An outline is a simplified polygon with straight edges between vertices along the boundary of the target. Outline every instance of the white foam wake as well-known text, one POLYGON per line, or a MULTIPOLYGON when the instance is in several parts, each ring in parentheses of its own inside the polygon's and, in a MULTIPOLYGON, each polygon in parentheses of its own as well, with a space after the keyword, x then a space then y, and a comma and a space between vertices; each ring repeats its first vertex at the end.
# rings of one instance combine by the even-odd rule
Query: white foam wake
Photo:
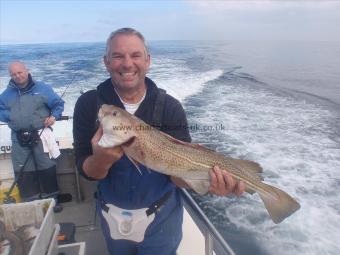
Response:
POLYGON ((207 101, 205 110, 196 121, 205 124, 223 123, 225 131, 220 132, 220 136, 198 133, 194 136, 199 141, 209 143, 213 142, 220 151, 236 157, 246 158, 259 162, 264 168, 265 181, 286 191, 298 200, 302 208, 278 226, 272 223, 261 202, 257 195, 239 199, 217 198, 209 202, 214 206, 225 209, 215 211, 226 216, 237 228, 255 238, 257 242, 271 254, 330 254, 335 255, 339 253, 340 247, 338 241, 340 237, 340 202, 336 191, 339 187, 340 173, 340 145, 332 138, 336 121, 336 114, 324 107, 277 94, 264 89, 236 84, 216 87, 215 96, 221 100, 207 101), (222 203, 223 207, 218 205, 222 203))
POLYGON ((184 99, 201 91, 205 83, 216 79, 223 74, 223 69, 218 69, 212 70, 200 73, 195 72, 186 65, 185 61, 169 59, 154 59, 153 67, 150 71, 150 76, 157 84, 161 88, 165 89, 167 93, 171 95, 180 101, 183 102, 184 99))

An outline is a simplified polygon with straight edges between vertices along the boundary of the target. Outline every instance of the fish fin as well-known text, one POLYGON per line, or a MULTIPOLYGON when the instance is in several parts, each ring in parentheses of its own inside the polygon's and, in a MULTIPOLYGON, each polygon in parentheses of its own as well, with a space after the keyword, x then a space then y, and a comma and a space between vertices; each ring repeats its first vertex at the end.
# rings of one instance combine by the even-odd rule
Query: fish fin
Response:
POLYGON ((263 172, 263 168, 256 162, 248 160, 236 159, 228 157, 229 162, 238 168, 246 171, 254 176, 254 178, 258 180, 259 181, 263 181, 264 179, 262 175, 260 174, 263 172))
POLYGON ((285 192, 277 188, 267 184, 262 183, 261 185, 264 189, 270 193, 270 194, 263 192, 258 192, 270 216, 274 223, 279 223, 292 214, 300 208, 300 204, 298 202, 285 192))
POLYGON ((188 179, 183 179, 194 191, 201 195, 202 195, 206 194, 209 190, 210 186, 210 181, 206 180, 202 180, 188 179))
POLYGON ((234 163, 241 168, 242 168, 250 172, 257 173, 262 173, 263 171, 262 167, 256 162, 248 160, 237 159, 231 158, 227 158, 230 160, 234 163))
POLYGON ((255 191, 249 187, 247 185, 245 188, 245 192, 246 192, 252 195, 257 192, 255 191))
POLYGON ((212 152, 217 153, 217 152, 211 149, 199 144, 194 144, 188 143, 189 146, 198 150, 202 150, 208 152, 212 152))
POLYGON ((142 172, 139 166, 138 167, 138 162, 133 159, 126 154, 125 154, 127 157, 134 165, 140 174, 141 176, 142 174, 142 172))

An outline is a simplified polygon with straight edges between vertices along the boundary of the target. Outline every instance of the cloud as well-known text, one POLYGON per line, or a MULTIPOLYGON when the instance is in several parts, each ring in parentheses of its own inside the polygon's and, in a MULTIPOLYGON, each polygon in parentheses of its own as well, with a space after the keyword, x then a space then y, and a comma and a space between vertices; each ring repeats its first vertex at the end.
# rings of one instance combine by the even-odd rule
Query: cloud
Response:
POLYGON ((244 10, 263 11, 263 12, 294 8, 327 9, 340 7, 340 1, 311 1, 299 0, 295 1, 273 0, 252 0, 237 0, 239 1, 231 0, 203 0, 193 1, 187 0, 186 2, 198 11, 208 13, 218 13, 226 11, 244 10))
POLYGON ((48 42, 71 41, 100 41, 105 40, 110 32, 118 28, 129 26, 140 30, 150 40, 166 39, 173 40, 179 39, 190 40, 204 40, 209 39, 214 40, 293 39, 313 39, 324 38, 332 40, 340 40, 340 31, 337 27, 340 22, 340 1, 236 1, 222 0, 218 1, 184 0, 182 1, 126 1, 87 1, 80 6, 68 1, 55 2, 52 6, 52 1, 47 5, 39 5, 40 10, 36 1, 28 1, 23 7, 19 8, 13 3, 9 1, 0 10, 0 43, 11 42, 48 42), (18 34, 17 29, 18 24, 25 24, 25 29, 18 34))
POLYGON ((214 1, 204 0, 206 1, 186 1, 196 19, 200 21, 200 26, 205 29, 206 34, 217 39, 266 40, 321 40, 319 39, 336 41, 340 40, 340 34, 336 24, 340 24, 340 2, 330 1, 230 1, 226 0, 214 1))

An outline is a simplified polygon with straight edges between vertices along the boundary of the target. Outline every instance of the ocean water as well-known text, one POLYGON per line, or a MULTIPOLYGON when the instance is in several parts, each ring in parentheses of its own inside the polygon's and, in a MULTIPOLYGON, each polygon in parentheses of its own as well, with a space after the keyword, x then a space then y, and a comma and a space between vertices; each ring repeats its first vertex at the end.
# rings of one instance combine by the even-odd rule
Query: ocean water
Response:
MULTIPOLYGON (((189 124, 198 128, 190 130, 194 141, 230 156, 257 161, 263 166, 265 182, 283 189, 297 199, 301 205, 301 209, 277 226, 271 221, 258 195, 250 195, 246 194, 241 197, 194 196, 208 216, 237 254, 273 254, 277 255, 304 254, 324 254, 335 255, 340 254, 340 197, 337 193, 340 187, 340 44, 323 42, 263 42, 153 41, 149 44, 152 57, 152 64, 149 76, 161 87, 181 101, 187 113, 189 124)), ((104 43, 75 43, 71 44, 0 45, 0 92, 6 87, 8 81, 7 66, 9 61, 20 59, 26 62, 35 78, 43 80, 52 85, 59 94, 63 94, 67 85, 71 83, 64 96, 66 103, 64 114, 72 116, 75 102, 81 92, 94 88, 107 77, 102 60, 104 49, 104 43)), ((59 122, 56 126, 56 132, 60 135, 71 136, 72 126, 70 122, 59 122)), ((5 135, 3 130, 0 140, 5 140, 5 135)))

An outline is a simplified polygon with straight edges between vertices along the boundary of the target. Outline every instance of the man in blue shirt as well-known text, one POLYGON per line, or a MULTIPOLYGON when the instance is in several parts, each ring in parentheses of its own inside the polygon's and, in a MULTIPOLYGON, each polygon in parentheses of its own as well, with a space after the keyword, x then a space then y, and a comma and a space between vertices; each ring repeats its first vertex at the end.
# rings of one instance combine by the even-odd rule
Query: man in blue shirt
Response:
MULTIPOLYGON (((101 104, 113 104, 126 110, 143 120, 147 123, 180 140, 190 142, 191 140, 187 127, 187 121, 185 113, 179 101, 159 89, 152 80, 146 77, 150 64, 150 56, 146 47, 144 37, 137 31, 131 28, 122 28, 112 33, 107 41, 104 63, 111 77, 99 85, 96 90, 89 91, 82 95, 77 101, 74 113, 74 124, 73 129, 77 168, 86 178, 98 180, 97 205, 99 209, 103 231, 110 254, 120 254, 133 255, 137 254, 150 255, 162 254, 175 255, 182 236, 183 206, 178 187, 187 187, 186 183, 181 179, 151 171, 140 165, 140 174, 134 165, 124 154, 120 147, 104 148, 97 146, 103 132, 101 127, 96 127, 97 112, 101 104), (150 210, 152 204, 162 205, 162 209, 153 215, 148 215, 154 219, 142 218, 135 226, 132 219, 144 208, 150 210), (146 227, 143 240, 138 240, 131 229, 141 230, 146 227)), ((212 181, 210 191, 215 194, 226 195, 230 193, 241 194, 244 190, 244 183, 235 181, 227 172, 216 167, 211 172, 212 181)))

